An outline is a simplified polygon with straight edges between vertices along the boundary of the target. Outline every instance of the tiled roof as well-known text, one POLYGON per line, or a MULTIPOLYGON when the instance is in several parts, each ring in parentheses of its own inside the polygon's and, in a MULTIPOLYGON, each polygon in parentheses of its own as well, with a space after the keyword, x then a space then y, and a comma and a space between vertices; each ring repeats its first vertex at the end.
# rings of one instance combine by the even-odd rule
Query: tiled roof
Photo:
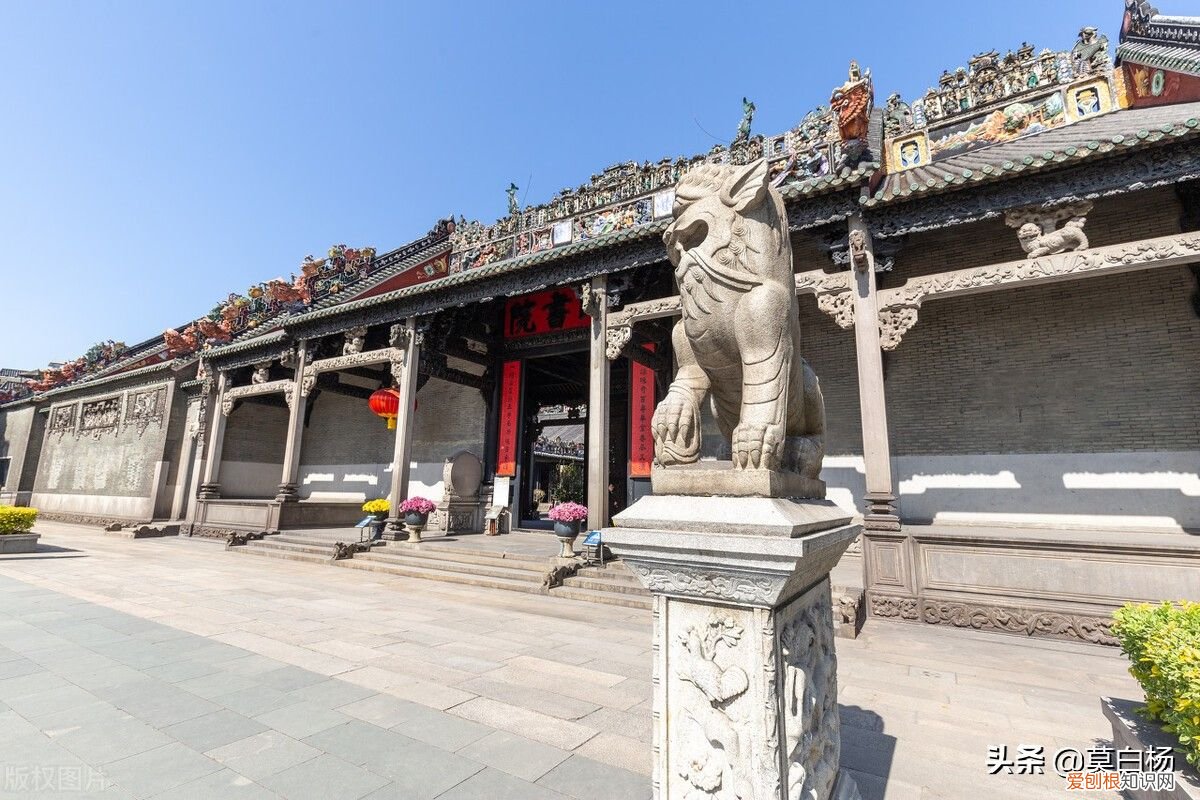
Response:
POLYGON ((1120 111, 948 158, 902 172, 889 174, 864 204, 870 206, 903 201, 971 185, 1014 177, 1020 174, 1049 170, 1147 146, 1164 140, 1192 137, 1200 133, 1200 102, 1120 111))
POLYGON ((1130 40, 1122 43, 1117 49, 1117 58, 1138 64, 1192 75, 1200 77, 1200 47, 1156 42, 1130 40))
POLYGON ((420 293, 460 285, 484 278, 560 259, 567 256, 591 251, 619 243, 647 238, 661 234, 668 224, 667 219, 655 223, 600 236, 552 249, 526 255, 451 274, 441 278, 390 292, 321 309, 289 320, 298 323, 331 317, 349 310, 376 306, 420 293))

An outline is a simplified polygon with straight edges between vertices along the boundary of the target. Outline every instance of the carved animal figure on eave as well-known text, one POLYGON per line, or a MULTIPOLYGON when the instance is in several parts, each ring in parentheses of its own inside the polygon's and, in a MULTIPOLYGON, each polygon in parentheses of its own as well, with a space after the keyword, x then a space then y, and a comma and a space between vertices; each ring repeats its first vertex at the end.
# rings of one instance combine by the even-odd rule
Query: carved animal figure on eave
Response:
POLYGON ((195 351, 201 344, 200 334, 195 324, 186 327, 181 334, 173 329, 164 330, 164 340, 168 354, 172 358, 183 355, 187 355, 195 351))
POLYGON ((1018 238, 1029 259, 1065 252, 1069 250, 1081 250, 1089 247, 1089 242, 1083 228, 1086 222, 1086 217, 1074 217, 1063 224, 1062 228, 1046 233, 1035 223, 1025 223, 1018 231, 1018 238))
POLYGON ((224 322, 218 322, 209 318, 204 318, 197 320, 196 325, 201 333, 207 341, 215 343, 221 343, 229 341, 230 337, 230 331, 224 322))
POLYGON ((671 336, 679 371, 652 419, 656 464, 666 467, 697 462, 700 449, 700 403, 709 397, 721 433, 731 441, 735 469, 784 469, 817 478, 823 457, 824 406, 817 379, 800 355, 800 327, 786 215, 781 194, 770 185, 766 160, 759 160, 743 167, 706 164, 689 171, 677 185, 672 222, 663 236, 679 288, 682 316, 671 336))

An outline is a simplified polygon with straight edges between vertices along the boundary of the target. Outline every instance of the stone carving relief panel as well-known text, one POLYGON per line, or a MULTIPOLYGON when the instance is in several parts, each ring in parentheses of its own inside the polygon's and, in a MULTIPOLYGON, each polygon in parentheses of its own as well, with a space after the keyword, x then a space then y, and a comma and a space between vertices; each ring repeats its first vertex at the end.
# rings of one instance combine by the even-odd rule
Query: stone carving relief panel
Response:
POLYGON ((165 414, 167 392, 165 387, 159 387, 141 391, 132 391, 126 395, 126 406, 123 425, 136 427, 140 436, 153 423, 162 424, 165 414))
POLYGON ((829 797, 837 776, 839 752, 839 723, 837 701, 836 657, 833 640, 833 629, 829 622, 832 613, 830 590, 827 580, 777 612, 775 620, 783 663, 783 706, 780 710, 783 724, 787 770, 787 798, 829 797))
POLYGON ((74 432, 76 423, 76 415, 77 405, 75 404, 54 407, 50 413, 49 428, 50 432, 61 435, 67 433, 74 432))
POLYGON ((742 722, 748 719, 752 705, 762 701, 758 684, 752 687, 751 674, 756 675, 758 661, 753 611, 742 609, 726 609, 674 600, 668 607, 667 714, 677 721, 677 735, 669 744, 669 784, 682 783, 682 792, 671 788, 663 797, 714 798, 749 798, 755 796, 752 780, 745 767, 757 733, 742 722))
POLYGON ((119 396, 83 403, 81 407, 81 414, 79 432, 97 438, 117 428, 120 422, 122 406, 121 398, 119 396))

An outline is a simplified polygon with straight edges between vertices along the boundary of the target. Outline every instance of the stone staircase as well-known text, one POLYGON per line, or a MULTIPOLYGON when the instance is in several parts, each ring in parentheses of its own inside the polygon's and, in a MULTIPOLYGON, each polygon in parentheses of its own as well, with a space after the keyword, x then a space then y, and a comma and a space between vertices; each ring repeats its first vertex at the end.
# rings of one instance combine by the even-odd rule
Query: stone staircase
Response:
POLYGON ((652 597, 628 567, 622 561, 607 562, 603 567, 591 566, 580 568, 575 575, 565 578, 561 586, 552 589, 551 593, 557 596, 628 607, 650 609, 652 605, 652 597))
POLYGON ((353 541, 356 533, 336 533, 322 530, 320 531, 294 531, 250 541, 243 546, 226 548, 235 553, 265 556, 288 560, 312 563, 331 563, 335 543, 353 541))
POLYGON ((370 551, 355 553, 352 558, 333 560, 334 545, 339 542, 355 541, 354 532, 316 530, 286 532, 230 548, 231 552, 311 563, 317 563, 407 577, 560 597, 626 607, 651 608, 651 598, 627 567, 619 562, 611 562, 602 567, 584 567, 554 588, 547 590, 544 585, 547 574, 554 565, 554 559, 549 557, 428 542, 415 546, 398 543, 376 544, 370 551))

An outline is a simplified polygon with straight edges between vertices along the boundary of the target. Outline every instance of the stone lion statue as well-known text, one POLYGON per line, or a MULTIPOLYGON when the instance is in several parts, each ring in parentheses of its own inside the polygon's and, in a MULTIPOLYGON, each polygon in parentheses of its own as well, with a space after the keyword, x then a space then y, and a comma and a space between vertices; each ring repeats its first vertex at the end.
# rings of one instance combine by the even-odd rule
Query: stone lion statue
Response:
POLYGON ((672 341, 679 371, 652 419, 656 464, 667 467, 697 462, 700 451, 700 404, 708 397, 721 433, 732 441, 733 468, 784 470, 817 479, 823 458, 824 406, 817 378, 800 355, 800 329, 789 236, 782 197, 770 183, 765 159, 743 166, 701 164, 677 183, 672 222, 663 235, 680 293, 683 318, 673 328, 672 341))
POLYGON ((1062 228, 1043 234, 1041 227, 1033 223, 1025 223, 1018 231, 1018 238, 1022 248, 1030 259, 1073 250, 1088 249, 1089 243, 1083 228, 1086 222, 1085 217, 1074 217, 1063 224, 1062 228))

